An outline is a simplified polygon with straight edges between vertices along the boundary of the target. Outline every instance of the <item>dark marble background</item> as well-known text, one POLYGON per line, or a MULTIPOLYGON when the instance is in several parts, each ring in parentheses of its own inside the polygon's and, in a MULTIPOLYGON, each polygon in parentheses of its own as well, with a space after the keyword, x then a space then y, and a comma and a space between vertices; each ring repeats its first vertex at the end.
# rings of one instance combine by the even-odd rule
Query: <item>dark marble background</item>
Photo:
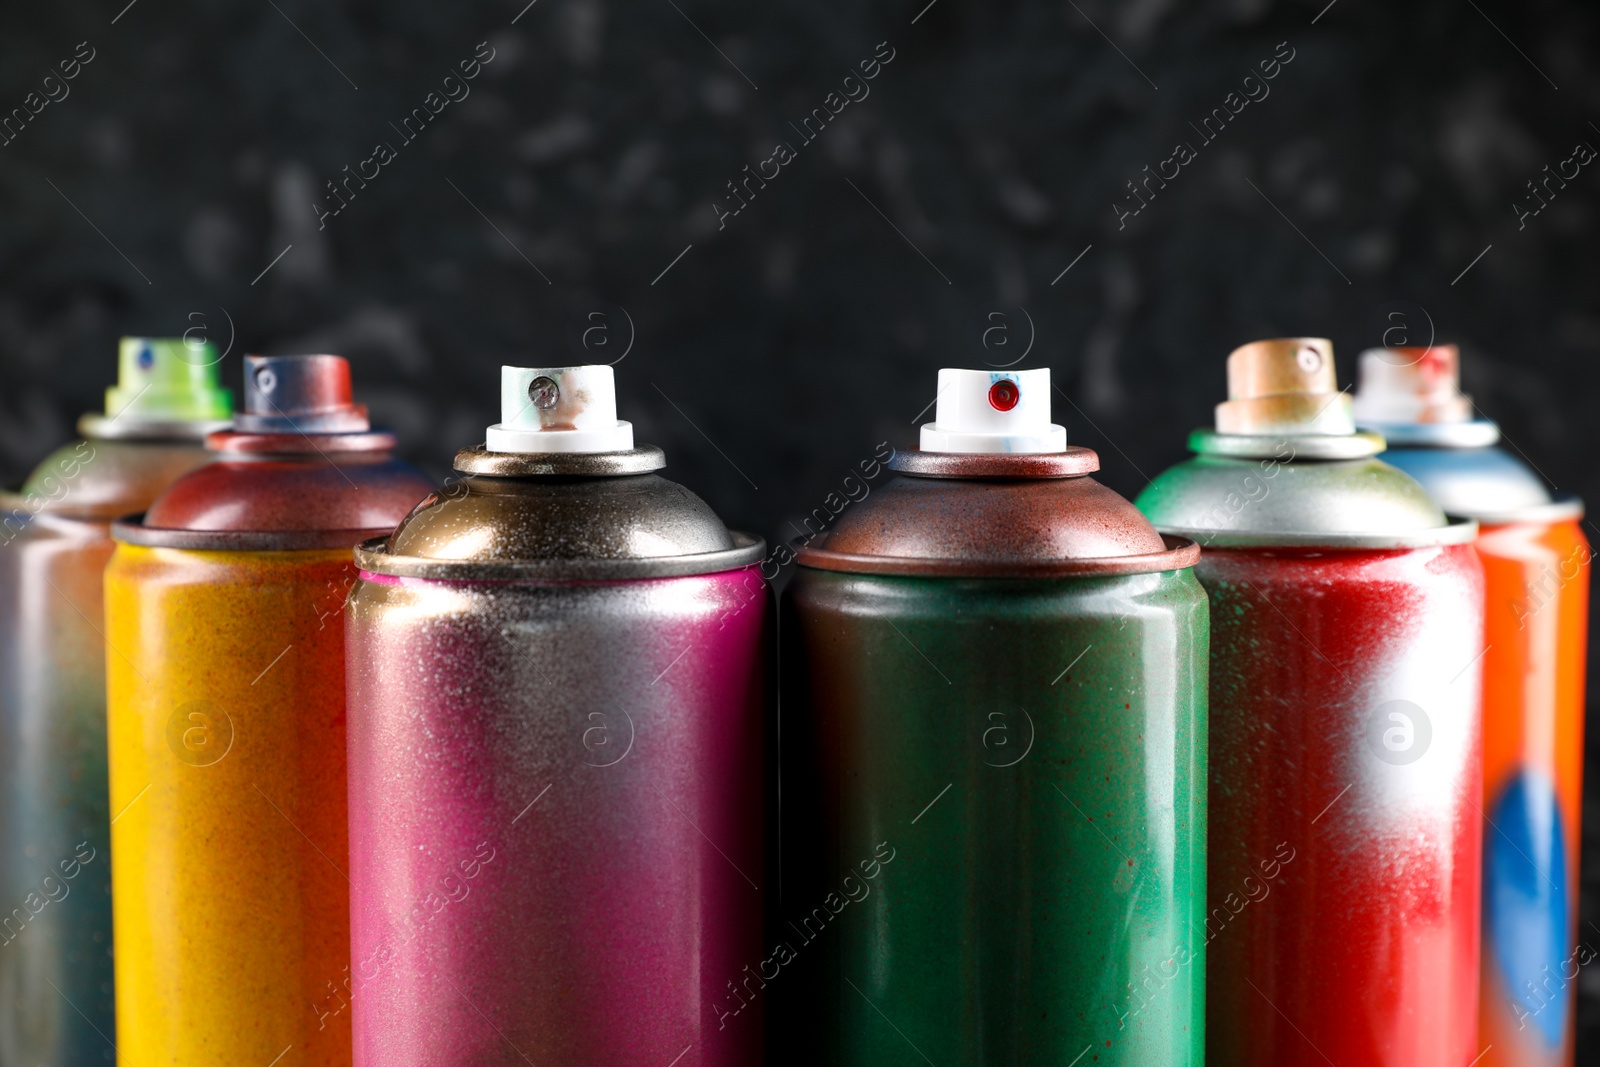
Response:
MULTIPOLYGON (((1393 323, 1464 346, 1467 381, 1480 406, 1555 485, 1600 500, 1595 393, 1600 326, 1596 166, 1587 167, 1535 217, 1516 217, 1526 183, 1600 137, 1599 9, 1575 0, 1334 0, 1077 0, 788 0, 760 5, 692 0, 542 0, 485 4, 108 1, 7 5, 0 15, 0 108, 19 107, 61 61, 94 56, 0 152, 0 474, 12 485, 102 399, 118 334, 209 330, 236 385, 241 352, 334 351, 354 360, 359 395, 435 476, 496 417, 498 364, 620 361, 621 415, 733 524, 783 538, 881 441, 910 445, 940 365, 1051 366, 1070 439, 1101 451, 1105 481, 1129 495, 1182 454, 1184 437, 1222 396, 1225 353, 1250 338, 1301 333, 1333 337, 1348 380, 1356 353, 1393 323), (864 60, 889 53, 867 95, 806 143, 794 127, 864 60), (448 103, 412 142, 395 129, 464 60, 492 53, 461 102, 448 103), (1293 57, 1212 142, 1193 128, 1274 53, 1293 57), (1198 153, 1137 216, 1118 221, 1128 181, 1168 157, 1181 139, 1198 153), (383 141, 396 156, 319 228, 325 182, 369 158, 383 141), (783 141, 796 154, 736 217, 725 188, 783 141)), ((1600 970, 1581 976, 1588 1047, 1600 1050, 1600 970)), ((1584 916, 1600 918, 1600 849, 1588 849, 1584 916)))

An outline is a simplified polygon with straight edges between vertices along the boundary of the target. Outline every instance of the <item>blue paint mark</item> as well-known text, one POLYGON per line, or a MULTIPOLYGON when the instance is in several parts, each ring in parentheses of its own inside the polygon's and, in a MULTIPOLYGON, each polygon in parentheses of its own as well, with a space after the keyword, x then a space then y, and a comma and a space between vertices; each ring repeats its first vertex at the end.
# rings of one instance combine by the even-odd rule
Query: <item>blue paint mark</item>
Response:
POLYGON ((137 364, 140 369, 148 370, 153 366, 155 358, 153 351, 147 344, 140 347, 137 358, 137 364))
POLYGON ((1484 915, 1487 967, 1496 967, 1506 988, 1523 1011, 1514 1013, 1540 1034, 1552 1049, 1560 1044, 1566 1025, 1570 990, 1563 969, 1569 946, 1569 907, 1564 828, 1553 786, 1545 777, 1526 770, 1508 783, 1488 814, 1494 825, 1486 828, 1484 856, 1484 915))

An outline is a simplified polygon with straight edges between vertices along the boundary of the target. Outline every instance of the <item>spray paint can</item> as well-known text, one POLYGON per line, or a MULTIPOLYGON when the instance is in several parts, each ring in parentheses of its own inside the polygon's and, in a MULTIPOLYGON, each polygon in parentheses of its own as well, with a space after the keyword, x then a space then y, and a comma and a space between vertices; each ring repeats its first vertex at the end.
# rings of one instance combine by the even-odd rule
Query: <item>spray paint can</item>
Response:
POLYGON ((1483 581, 1471 522, 1452 525, 1415 480, 1376 459, 1383 438, 1355 432, 1349 397, 1337 391, 1331 343, 1321 339, 1280 339, 1245 345, 1228 357, 1229 400, 1217 407, 1216 431, 1196 430, 1188 444, 1199 455, 1161 474, 1137 500, 1160 529, 1196 538, 1205 549, 1196 572, 1211 598, 1211 788, 1207 1058, 1230 1067, 1355 1064, 1395 1067, 1460 1067, 1476 1055, 1479 875, 1480 671, 1483 581))
POLYGON ((0 762, 0 998, 0 1063, 65 1067, 114 1061, 109 826, 106 791, 105 686, 101 575, 113 549, 110 520, 146 507, 169 482, 210 458, 201 443, 206 433, 226 426, 232 399, 218 384, 218 352, 207 343, 129 337, 120 342, 118 384, 107 389, 105 414, 85 414, 77 424, 82 437, 50 454, 33 472, 21 492, 0 497, 0 762))
POLYGON ((431 483, 391 455, 394 435, 370 430, 365 408, 352 403, 348 363, 338 356, 246 358, 245 409, 230 432, 213 433, 206 442, 217 458, 174 482, 142 516, 113 525, 117 546, 105 575, 109 742, 119 1063, 123 1067, 218 1067, 275 1061, 331 1067, 350 1063, 349 1020, 319 1018, 314 1007, 340 979, 348 959, 348 914, 343 601, 355 577, 352 546, 394 526, 431 483))
POLYGON ((1574 1062, 1577 972, 1596 952, 1577 934, 1585 671, 1590 547, 1580 527, 1583 503, 1574 497, 1553 498, 1534 469, 1497 447, 1499 427, 1475 416, 1472 400, 1459 392, 1459 355, 1455 345, 1377 350, 1363 352, 1354 410, 1359 423, 1387 437, 1389 461, 1418 479, 1448 514, 1479 521, 1476 546, 1485 570, 1483 811, 1484 815, 1483 955, 1479 1017, 1483 1067, 1566 1067, 1574 1062))
POLYGON ((758 1016, 726 1020, 716 1010, 760 957, 763 903, 763 636, 768 612, 760 540, 730 532, 701 499, 656 473, 666 464, 660 448, 634 445, 631 424, 618 420, 610 366, 502 370, 502 422, 454 461, 461 478, 421 503, 389 539, 363 544, 348 613, 352 964, 348 997, 355 1014, 355 1063, 372 1067, 510 1063, 732 1067, 758 1063, 763 1029, 758 1016))
POLYGON ((921 450, 895 453, 887 465, 899 476, 841 514, 831 530, 802 549, 782 614, 782 911, 762 973, 777 970, 784 1046, 807 1050, 797 1062, 855 1065, 898 1063, 1173 1065, 1201 1062, 1206 948, 1199 939, 1205 891, 1207 602, 1192 572, 1199 549, 1183 537, 1164 538, 1124 499, 1087 476, 1099 468, 1095 452, 1066 445, 1064 429, 1051 423, 1049 370, 992 372, 941 369, 935 421, 921 428, 921 450))

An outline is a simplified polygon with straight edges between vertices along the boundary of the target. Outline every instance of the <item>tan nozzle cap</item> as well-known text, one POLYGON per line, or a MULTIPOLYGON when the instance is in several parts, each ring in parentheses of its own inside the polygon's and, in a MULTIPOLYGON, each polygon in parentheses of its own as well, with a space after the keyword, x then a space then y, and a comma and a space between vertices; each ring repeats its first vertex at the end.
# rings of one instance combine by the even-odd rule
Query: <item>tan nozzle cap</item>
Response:
POLYGON ((1354 410, 1363 425, 1380 425, 1469 422, 1474 417, 1471 397, 1461 393, 1459 387, 1459 350, 1454 344, 1427 347, 1376 348, 1364 351, 1360 358, 1354 410))
POLYGON ((1232 351, 1227 362, 1229 400, 1216 406, 1216 431, 1222 434, 1249 435, 1297 434, 1348 435, 1355 432, 1350 398, 1338 391, 1331 340, 1321 338, 1282 338, 1253 342, 1232 351))

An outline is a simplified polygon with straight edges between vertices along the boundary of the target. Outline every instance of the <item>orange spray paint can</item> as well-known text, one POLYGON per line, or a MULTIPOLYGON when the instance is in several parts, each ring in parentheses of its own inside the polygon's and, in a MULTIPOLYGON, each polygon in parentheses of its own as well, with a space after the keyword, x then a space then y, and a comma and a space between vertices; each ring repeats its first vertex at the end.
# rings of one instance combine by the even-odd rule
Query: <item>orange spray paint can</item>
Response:
POLYGON ((1416 477, 1448 513, 1480 522, 1477 546, 1486 576, 1486 626, 1482 656, 1484 677, 1483 850, 1483 924, 1479 1043, 1482 1067, 1570 1067, 1573 1063, 1578 968, 1594 958, 1595 948, 1577 932, 1585 669, 1590 547, 1580 527, 1583 505, 1574 497, 1553 497, 1532 468, 1496 446, 1501 436, 1495 423, 1475 416, 1474 405, 1459 389, 1459 357, 1455 346, 1369 350, 1362 358, 1356 417, 1389 440, 1388 461, 1416 477))

